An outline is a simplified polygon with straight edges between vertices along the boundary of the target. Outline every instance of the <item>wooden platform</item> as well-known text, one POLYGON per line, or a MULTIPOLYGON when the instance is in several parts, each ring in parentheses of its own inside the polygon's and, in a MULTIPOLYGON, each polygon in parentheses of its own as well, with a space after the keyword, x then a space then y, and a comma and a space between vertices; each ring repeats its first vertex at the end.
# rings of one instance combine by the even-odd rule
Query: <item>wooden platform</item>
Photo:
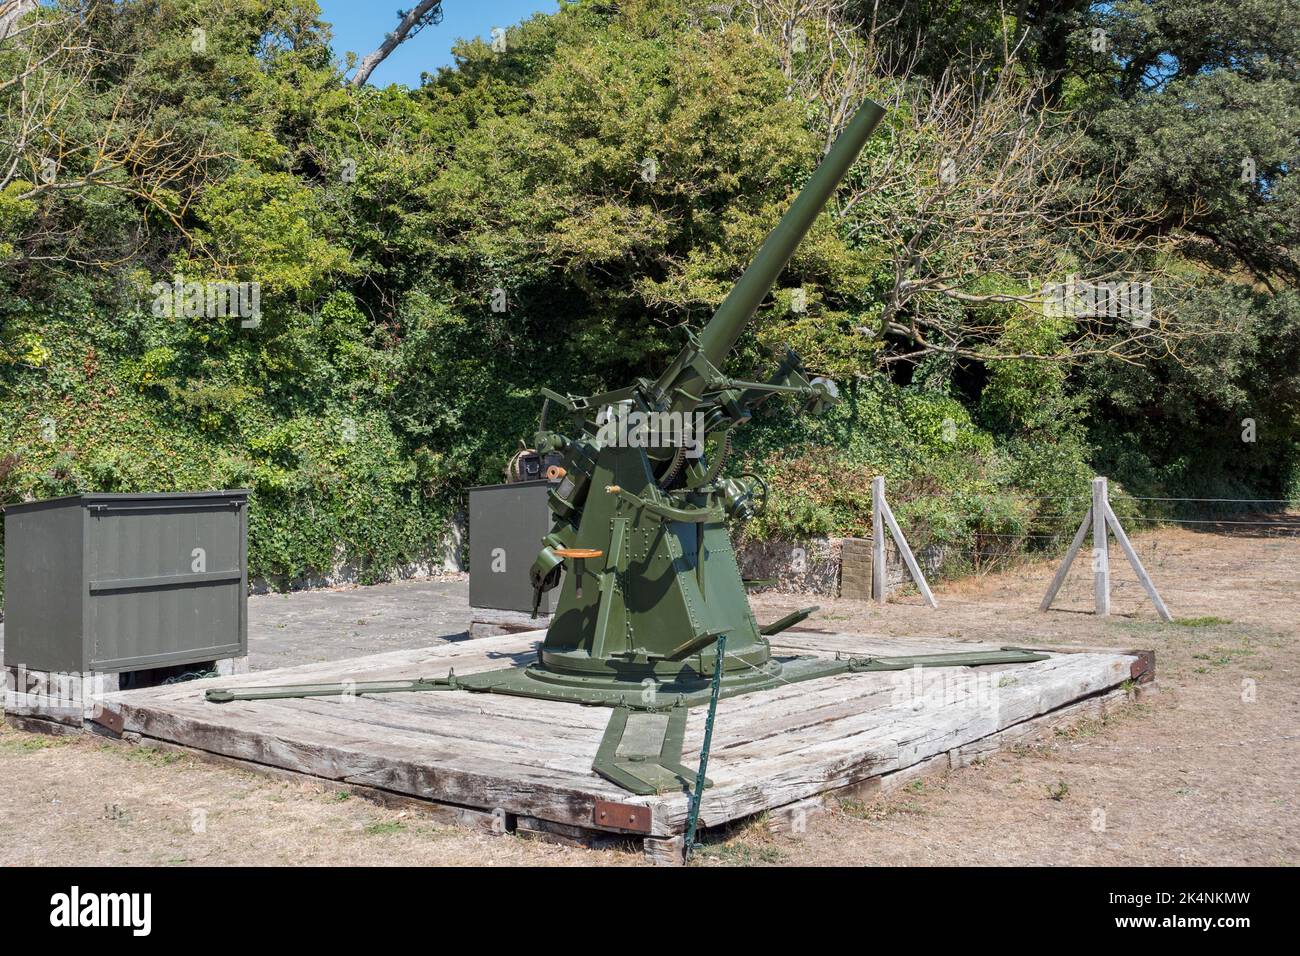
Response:
MULTIPOLYGON (((650 857, 678 853, 688 811, 687 793, 638 798, 591 773, 591 763, 608 721, 609 709, 482 693, 416 693, 211 704, 202 698, 208 687, 444 676, 452 666, 459 675, 531 661, 543 632, 497 636, 428 648, 110 694, 97 723, 107 732, 191 748, 265 768, 304 774, 398 799, 416 798, 452 820, 500 832, 515 829, 545 838, 590 842, 612 835, 643 838, 650 857)), ((1149 680, 1154 670, 1150 654, 1093 650, 1061 653, 1031 664, 841 675, 724 700, 720 703, 701 823, 709 828, 769 810, 776 825, 794 818, 796 829, 830 792, 860 793, 926 768, 959 764, 974 754, 1041 730, 1044 722, 1089 713, 1124 695, 1127 682, 1149 680)), ((924 643, 804 630, 781 633, 773 649, 785 654, 897 655, 991 649, 991 645, 952 641, 924 643)), ((696 764, 706 710, 690 710, 683 762, 696 764)))

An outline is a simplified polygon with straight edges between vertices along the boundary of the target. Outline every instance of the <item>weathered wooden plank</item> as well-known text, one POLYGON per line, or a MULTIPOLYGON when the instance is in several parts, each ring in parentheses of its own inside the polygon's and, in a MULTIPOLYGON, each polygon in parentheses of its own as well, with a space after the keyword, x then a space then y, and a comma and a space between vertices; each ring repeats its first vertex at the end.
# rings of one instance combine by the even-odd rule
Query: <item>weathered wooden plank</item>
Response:
POLYGON ((275 702, 281 710, 312 716, 329 726, 354 732, 361 738, 382 746, 389 740, 423 742, 432 754, 452 754, 464 749, 512 764, 584 772, 589 769, 603 730, 589 729, 577 734, 536 733, 537 725, 528 726, 496 716, 464 711, 449 719, 422 716, 416 713, 362 700, 341 704, 311 698, 275 702))
MULTIPOLYGON (((810 693, 795 702, 799 709, 787 714, 764 712, 758 727, 737 721, 725 706, 743 698, 721 702, 713 750, 728 759, 755 755, 771 756, 796 751, 810 743, 875 727, 890 730, 915 726, 917 737, 938 717, 969 723, 975 713, 966 711, 975 696, 983 706, 996 707, 991 731, 1023 719, 1026 710, 1041 712, 1065 701, 1127 680, 1126 658, 1071 655, 1028 664, 988 671, 969 668, 924 669, 918 672, 880 672, 844 676, 859 683, 860 706, 840 692, 829 702, 819 696, 830 689, 815 687, 824 682, 809 682, 810 693), (769 720, 777 732, 767 733, 769 720), (819 721, 821 714, 832 719, 819 721)), ((702 740, 702 720, 693 713, 687 725, 686 753, 694 753, 702 740)))
POLYGON ((948 753, 940 753, 905 768, 865 779, 855 784, 827 792, 824 798, 829 804, 832 799, 841 800, 856 800, 865 802, 891 794, 918 779, 927 779, 946 772, 950 769, 948 753))
POLYGON ((431 692, 427 693, 377 695, 364 698, 386 707, 454 718, 458 714, 467 712, 527 722, 549 733, 577 732, 588 730, 603 730, 609 720, 605 708, 577 707, 563 702, 539 700, 500 694, 431 692))
POLYGON ((1086 718, 1102 718, 1130 699, 1127 690, 1117 689, 1065 705, 1054 711, 1020 722, 988 736, 947 752, 949 769, 957 769, 968 765, 994 752, 1016 744, 1043 736, 1057 728, 1076 723, 1086 718))
MULTIPOLYGON (((686 793, 638 799, 591 773, 590 768, 609 711, 501 695, 442 693, 209 704, 200 697, 205 687, 335 680, 438 676, 452 665, 462 674, 531 658, 540 631, 277 671, 111 695, 106 701, 123 716, 128 731, 240 760, 467 808, 490 815, 538 821, 533 830, 561 833, 591 830, 596 799, 650 806, 652 836, 666 839, 685 828, 686 793)), ((710 773, 716 785, 705 796, 701 822, 707 827, 896 774, 973 747, 1011 726, 1128 680, 1133 656, 1088 651, 1020 665, 841 675, 722 701, 710 773)), ((977 649, 988 645, 950 640, 900 642, 877 637, 801 632, 782 636, 801 653, 850 652, 883 655, 977 649)), ((684 763, 693 763, 701 743, 704 715, 698 708, 688 720, 684 763)))
POLYGON ((390 809, 411 810, 421 813, 439 823, 458 826, 498 835, 508 832, 508 816, 407 795, 360 784, 325 778, 307 773, 236 758, 155 738, 133 734, 127 744, 187 755, 205 763, 232 768, 287 782, 312 786, 324 791, 336 791, 353 795, 390 809))
POLYGON ((637 841, 633 837, 526 816, 519 816, 516 820, 516 834, 524 838, 562 845, 594 849, 601 849, 619 846, 634 848, 637 841))
POLYGON ((773 835, 783 835, 798 839, 806 834, 811 824, 818 818, 824 816, 827 811, 825 799, 820 796, 774 808, 767 812, 766 826, 773 835))
POLYGON ((1091 515, 1092 517, 1093 567, 1095 612, 1099 616, 1108 616, 1110 612, 1110 575, 1106 512, 1108 498, 1107 479, 1103 477, 1093 478, 1091 515))
POLYGON ((1053 712, 1030 719, 961 747, 937 753, 905 768, 867 778, 854 784, 826 791, 822 795, 777 807, 768 811, 768 828, 774 833, 798 836, 815 820, 824 814, 829 803, 840 800, 870 801, 889 794, 917 779, 934 776, 965 766, 994 752, 1024 741, 1039 738, 1059 727, 1070 725, 1089 717, 1102 717, 1130 699, 1127 691, 1119 689, 1069 704, 1053 712))
POLYGON ((679 835, 666 838, 646 837, 643 842, 643 850, 647 863, 658 866, 684 866, 684 836, 679 835))
MULTIPOLYGON (((866 777, 894 771, 965 744, 1024 719, 1024 700, 1038 701, 1045 710, 1116 685, 1127 679, 1124 658, 1101 670, 1096 669, 1096 655, 1073 655, 1059 660, 1057 673, 1050 686, 1016 692, 1013 706, 993 712, 983 707, 966 707, 958 701, 918 716, 907 705, 898 705, 841 720, 827 726, 829 740, 806 733, 793 749, 783 736, 781 754, 757 752, 740 768, 733 760, 733 752, 711 764, 711 775, 718 786, 705 792, 700 819, 709 826, 810 797, 829 789, 851 785, 866 777)), ((671 796, 655 807, 656 823, 662 818, 674 827, 685 817, 686 800, 671 796)), ((1028 666, 1041 668, 1052 661, 1045 661, 1028 666)), ((688 750, 691 729, 688 725, 688 750)))
POLYGON ((632 803, 644 801, 592 775, 584 776, 517 765, 504 765, 475 753, 458 754, 458 766, 431 761, 428 749, 389 739, 377 752, 370 741, 359 741, 318 726, 302 727, 261 716, 254 730, 228 719, 217 725, 189 715, 123 705, 132 732, 260 764, 276 766, 332 780, 362 784, 404 794, 495 812, 527 815, 580 826, 591 826, 597 798, 632 803))
POLYGON ((773 652, 778 656, 797 654, 811 654, 817 656, 832 656, 837 652, 847 656, 903 656, 922 653, 965 652, 997 649, 1002 645, 994 643, 953 639, 938 639, 896 638, 885 635, 857 634, 827 634, 815 631, 799 631, 789 630, 780 633, 772 642, 773 652))
MULTIPOLYGON (((742 774, 734 763, 715 774, 711 763, 710 774, 716 786, 706 791, 701 805, 701 825, 710 827, 755 814, 773 806, 788 804, 893 768, 897 764, 895 744, 874 733, 863 733, 851 737, 809 747, 794 757, 748 761, 742 774)), ((665 826, 672 832, 682 832, 688 808, 686 795, 659 797, 653 805, 655 826, 665 826)))
MULTIPOLYGON (((201 702, 172 702, 167 712, 197 722, 209 722, 215 710, 220 710, 221 726, 261 731, 283 738, 287 734, 300 741, 323 740, 363 749, 366 753, 416 753, 424 765, 431 767, 469 764, 498 771, 560 774, 588 773, 599 735, 590 744, 587 754, 539 751, 527 740, 496 742, 481 739, 457 741, 438 734, 356 722, 348 716, 353 705, 321 704, 314 700, 285 700, 212 705, 201 702)), ((136 729, 129 714, 123 726, 128 730, 136 729)))
POLYGON ((885 603, 887 590, 887 569, 886 564, 883 510, 885 497, 885 476, 875 476, 872 481, 872 541, 873 549, 871 591, 873 600, 882 605, 885 603))
POLYGON ((1092 512, 1090 509, 1084 516, 1064 557, 1056 572, 1040 605, 1040 610, 1045 612, 1049 609, 1060 589, 1092 525, 1092 512))
POLYGON ((1101 716, 1124 703, 1130 695, 1121 689, 1069 704, 1059 709, 1012 726, 966 746, 935 755, 909 767, 872 777, 853 785, 825 793, 826 801, 847 799, 867 801, 892 793, 916 779, 934 776, 965 766, 996 751, 1030 740, 1037 739, 1059 727, 1070 725, 1088 717, 1101 716))
POLYGON ((41 717, 27 716, 7 711, 4 715, 4 722, 18 730, 31 733, 37 733, 52 736, 77 736, 83 733, 82 725, 46 719, 41 717))
POLYGON ((932 608, 937 608, 937 603, 905 537, 894 516, 886 500, 883 504, 883 515, 908 570, 927 605, 932 608))

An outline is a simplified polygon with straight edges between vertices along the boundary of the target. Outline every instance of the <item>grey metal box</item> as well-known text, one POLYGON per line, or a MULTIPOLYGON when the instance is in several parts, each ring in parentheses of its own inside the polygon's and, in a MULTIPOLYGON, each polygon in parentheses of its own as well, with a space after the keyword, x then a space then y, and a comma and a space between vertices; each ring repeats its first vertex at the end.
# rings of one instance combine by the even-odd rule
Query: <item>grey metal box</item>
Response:
MULTIPOLYGON (((471 607, 531 612, 533 596, 529 570, 551 528, 552 516, 547 501, 547 493, 555 484, 545 480, 538 480, 471 488, 469 492, 470 602, 471 607)), ((559 593, 557 589, 544 593, 538 611, 549 614, 552 608, 551 596, 559 593)))
POLYGON ((163 494, 86 494, 5 507, 5 595, 4 664, 55 672, 132 671, 245 656, 247 652, 247 490, 163 494))

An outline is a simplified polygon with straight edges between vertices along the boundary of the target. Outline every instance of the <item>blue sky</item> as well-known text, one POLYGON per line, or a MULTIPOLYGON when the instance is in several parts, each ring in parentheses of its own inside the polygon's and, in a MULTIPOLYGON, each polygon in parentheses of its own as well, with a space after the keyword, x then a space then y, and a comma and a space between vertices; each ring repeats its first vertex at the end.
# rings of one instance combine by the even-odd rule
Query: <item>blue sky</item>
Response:
MULTIPOLYGON (((444 17, 442 23, 430 26, 400 45, 372 74, 371 84, 381 86, 396 83, 417 86, 422 72, 452 63, 451 48, 456 39, 478 37, 488 38, 493 27, 503 27, 518 23, 538 12, 552 13, 559 9, 557 0, 444 0, 444 17)), ((417 0, 318 0, 324 20, 332 26, 334 51, 340 62, 349 49, 363 56, 378 47, 385 34, 398 24, 397 10, 414 7, 417 0)))

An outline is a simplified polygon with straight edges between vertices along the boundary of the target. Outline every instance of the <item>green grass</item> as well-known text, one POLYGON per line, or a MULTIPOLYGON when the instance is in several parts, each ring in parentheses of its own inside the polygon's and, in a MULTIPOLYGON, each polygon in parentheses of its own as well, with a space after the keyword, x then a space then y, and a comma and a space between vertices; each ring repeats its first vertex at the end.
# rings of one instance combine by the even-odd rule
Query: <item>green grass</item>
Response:
POLYGON ((4 738, 0 740, 0 753, 27 754, 66 745, 73 738, 51 736, 40 734, 34 734, 10 737, 7 733, 4 738))
POLYGON ((1194 660, 1202 661, 1215 666, 1224 666, 1232 663, 1241 657, 1253 656, 1255 651, 1244 642, 1241 647, 1213 647, 1208 651, 1191 655, 1194 660))
POLYGON ((1051 745, 1040 742, 1033 743, 1017 743, 1012 746, 1009 751, 1012 755, 1018 758, 1042 758, 1048 756, 1051 752, 1051 745))
POLYGON ((168 766, 176 763, 184 759, 186 755, 180 752, 160 749, 151 747, 136 747, 125 749, 112 745, 105 745, 102 749, 106 751, 118 754, 129 760, 146 763, 152 766, 168 766))
POLYGON ((1229 656, 1223 655, 1216 657, 1209 654, 1195 654, 1192 658, 1221 666, 1232 662, 1229 656))
POLYGON ((1098 735, 1105 727, 1107 723, 1107 717, 1095 718, 1085 717, 1069 725, 1055 728, 1054 733, 1057 737, 1073 740, 1087 739, 1098 735))
POLYGON ((406 828, 405 824, 399 821, 380 821, 367 824, 363 831, 368 835, 390 835, 404 832, 406 828))
POLYGON ((714 860, 728 865, 747 866, 766 864, 771 865, 784 862, 787 856, 781 849, 771 843, 756 843, 741 839, 737 839, 715 844, 706 845, 695 851, 692 860, 714 860))
POLYGON ((849 817, 869 822, 880 822, 895 816, 906 815, 920 816, 927 812, 923 806, 913 801, 866 803, 852 799, 839 801, 838 811, 849 817))
POLYGON ((1187 617, 1175 618, 1173 623, 1180 626, 1192 628, 1200 628, 1217 626, 1231 624, 1230 620, 1214 616, 1201 616, 1199 617, 1187 617))
POLYGON ((1048 798, 1058 802, 1064 800, 1069 792, 1069 784, 1062 780, 1053 785, 1047 785, 1045 788, 1048 798))

